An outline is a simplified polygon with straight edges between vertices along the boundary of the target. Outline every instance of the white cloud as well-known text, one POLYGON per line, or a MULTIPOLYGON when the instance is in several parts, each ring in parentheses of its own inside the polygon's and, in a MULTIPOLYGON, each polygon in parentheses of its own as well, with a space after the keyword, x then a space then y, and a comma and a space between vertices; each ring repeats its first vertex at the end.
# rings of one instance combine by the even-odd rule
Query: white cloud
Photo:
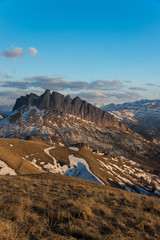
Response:
POLYGON ((39 53, 38 52, 35 48, 31 47, 29 49, 28 47, 28 52, 30 56, 35 56, 39 53))

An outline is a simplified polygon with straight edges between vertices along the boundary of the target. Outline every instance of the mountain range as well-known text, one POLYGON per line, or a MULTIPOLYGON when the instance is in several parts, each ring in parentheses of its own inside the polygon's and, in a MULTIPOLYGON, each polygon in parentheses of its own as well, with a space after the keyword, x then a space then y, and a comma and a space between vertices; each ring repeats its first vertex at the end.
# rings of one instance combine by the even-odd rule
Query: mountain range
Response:
POLYGON ((48 172, 77 177, 82 178, 103 184, 129 191, 158 196, 160 195, 160 147, 159 143, 149 139, 131 129, 127 121, 123 122, 113 115, 112 111, 106 112, 96 107, 77 97, 73 99, 69 96, 66 97, 59 93, 47 90, 40 96, 32 93, 17 99, 11 113, 0 121, 0 132, 1 160, 0 164, 1 168, 0 174, 9 174, 14 175, 18 174, 39 173, 48 172))

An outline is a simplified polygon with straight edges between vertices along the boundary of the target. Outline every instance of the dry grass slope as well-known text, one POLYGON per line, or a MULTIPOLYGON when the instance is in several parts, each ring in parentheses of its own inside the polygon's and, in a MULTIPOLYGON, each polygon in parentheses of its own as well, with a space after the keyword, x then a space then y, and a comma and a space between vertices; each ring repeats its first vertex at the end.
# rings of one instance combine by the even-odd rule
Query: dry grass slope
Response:
MULTIPOLYGON (((137 167, 139 165, 132 165, 129 160, 125 161, 119 157, 114 157, 113 159, 111 153, 104 156, 100 153, 95 154, 89 147, 79 145, 78 147, 79 151, 75 151, 71 148, 59 146, 57 144, 57 147, 50 150, 50 153, 57 161, 62 166, 66 164, 70 166, 70 162, 69 158, 71 154, 78 158, 82 158, 86 160, 92 173, 93 173, 102 181, 107 185, 118 188, 123 188, 124 185, 130 187, 131 185, 133 190, 138 192, 136 186, 138 186, 146 189, 150 189, 150 194, 153 194, 152 190, 159 190, 160 181, 158 177, 156 178, 152 173, 158 173, 158 165, 155 172, 153 168, 147 168, 144 162, 143 166, 137 167)), ((24 140, 11 138, 9 139, 0 139, 0 160, 4 162, 11 168, 15 170, 17 174, 35 174, 42 173, 46 171, 54 171, 54 162, 52 158, 45 153, 44 149, 51 147, 51 143, 42 141, 33 137, 29 140, 24 140), (48 169, 50 165, 52 168, 48 169)), ((1 172, 3 176, 3 167, 1 172)))
POLYGON ((10 176, 0 177, 0 239, 7 240, 57 240, 69 239, 72 240, 76 239, 97 240, 140 240, 144 239, 147 240, 160 239, 160 200, 136 194, 126 192, 119 189, 114 189, 110 187, 79 179, 55 174, 37 174, 39 175, 10 176))
POLYGON ((49 147, 49 145, 44 142, 34 138, 30 141, 28 141, 20 139, 10 138, 8 139, 0 138, 0 160, 4 161, 7 165, 13 169, 19 174, 34 174, 41 173, 42 171, 32 165, 28 160, 32 161, 34 159, 35 155, 37 159, 41 159, 41 161, 50 161, 50 159, 44 152, 44 148, 49 147), (25 160, 25 156, 29 156, 29 158, 25 160))

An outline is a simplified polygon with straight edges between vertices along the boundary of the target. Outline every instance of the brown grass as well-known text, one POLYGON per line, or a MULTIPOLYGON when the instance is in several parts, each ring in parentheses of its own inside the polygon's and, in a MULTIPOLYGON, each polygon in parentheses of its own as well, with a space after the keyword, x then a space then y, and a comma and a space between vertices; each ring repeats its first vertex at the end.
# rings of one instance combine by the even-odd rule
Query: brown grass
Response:
POLYGON ((38 174, 40 175, 10 176, 0 177, 0 239, 7 240, 42 240, 84 239, 107 240, 134 240, 144 240, 160 239, 160 200, 158 199, 131 193, 83 180, 60 175, 46 174, 38 174))

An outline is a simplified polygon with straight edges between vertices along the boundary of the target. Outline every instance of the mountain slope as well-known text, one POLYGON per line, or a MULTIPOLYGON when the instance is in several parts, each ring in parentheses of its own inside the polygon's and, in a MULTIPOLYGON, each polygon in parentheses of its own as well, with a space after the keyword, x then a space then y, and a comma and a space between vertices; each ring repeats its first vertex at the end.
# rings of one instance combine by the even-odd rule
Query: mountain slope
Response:
POLYGON ((73 115, 68 114, 58 115, 49 110, 41 110, 34 106, 32 107, 16 110, 6 118, 0 121, 0 134, 2 138, 17 138, 28 139, 33 136, 45 140, 58 144, 60 143, 69 146, 75 144, 85 144, 91 147, 96 150, 98 149, 107 153, 111 153, 117 156, 124 156, 135 160, 140 162, 145 159, 146 163, 150 164, 150 158, 152 158, 152 165, 158 166, 158 162, 160 149, 159 145, 152 143, 143 138, 139 135, 129 130, 121 130, 120 128, 112 127, 106 127, 98 126, 94 123, 90 121, 87 121, 73 115))

